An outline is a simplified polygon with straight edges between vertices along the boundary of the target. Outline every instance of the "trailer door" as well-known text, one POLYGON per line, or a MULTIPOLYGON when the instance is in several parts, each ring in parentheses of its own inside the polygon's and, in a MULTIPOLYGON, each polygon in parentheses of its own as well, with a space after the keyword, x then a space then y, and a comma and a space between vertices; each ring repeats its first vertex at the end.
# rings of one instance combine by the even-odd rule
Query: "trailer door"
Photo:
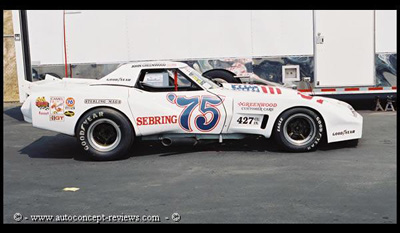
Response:
POLYGON ((314 12, 314 46, 315 68, 315 87, 371 86, 375 84, 375 67, 374 16, 375 12, 372 10, 318 10, 314 12))

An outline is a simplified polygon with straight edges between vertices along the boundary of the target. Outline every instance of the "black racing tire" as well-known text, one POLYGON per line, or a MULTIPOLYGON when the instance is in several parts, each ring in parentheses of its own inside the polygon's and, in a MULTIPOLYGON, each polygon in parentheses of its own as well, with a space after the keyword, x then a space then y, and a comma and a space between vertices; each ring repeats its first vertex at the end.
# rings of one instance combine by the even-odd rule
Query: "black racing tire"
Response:
POLYGON ((225 70, 212 70, 205 72, 203 75, 214 82, 218 84, 221 84, 223 80, 224 81, 227 83, 241 83, 239 79, 234 77, 235 76, 231 73, 225 70))
POLYGON ((305 108, 294 108, 288 110, 284 112, 278 117, 274 126, 272 134, 275 141, 279 144, 281 148, 287 151, 294 152, 303 152, 312 151, 316 150, 317 146, 322 140, 324 137, 325 129, 322 117, 313 111, 305 108))
POLYGON ((79 143, 88 154, 92 160, 105 161, 121 159, 125 157, 130 149, 135 137, 135 134, 130 122, 124 115, 117 111, 109 108, 96 108, 85 113, 78 122, 76 130, 76 135, 78 139, 79 143))

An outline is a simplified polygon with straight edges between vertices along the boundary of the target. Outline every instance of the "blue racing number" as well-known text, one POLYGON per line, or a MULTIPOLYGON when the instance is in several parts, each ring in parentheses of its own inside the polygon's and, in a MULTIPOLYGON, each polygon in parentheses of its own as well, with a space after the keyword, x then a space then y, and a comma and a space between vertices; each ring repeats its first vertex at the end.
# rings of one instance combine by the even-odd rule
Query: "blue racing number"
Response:
POLYGON ((188 98, 188 99, 184 97, 178 97, 176 101, 176 104, 181 107, 184 107, 184 109, 181 114, 179 118, 179 122, 181 127, 185 130, 188 131, 192 131, 191 127, 190 126, 190 118, 194 109, 199 103, 199 98, 197 97, 188 98))
POLYGON ((195 126, 199 131, 207 132, 213 130, 218 124, 221 117, 220 111, 216 107, 222 103, 221 99, 211 96, 195 96, 191 97, 177 96, 172 93, 167 94, 167 98, 171 103, 175 104, 180 107, 184 108, 181 113, 179 117, 179 123, 180 127, 186 131, 191 132, 193 131, 191 125, 192 114, 195 108, 199 106, 199 110, 200 114, 197 115, 194 120, 195 126), (208 118, 206 117, 208 114, 208 118))
POLYGON ((207 96, 203 96, 201 102, 200 107, 200 111, 203 115, 199 115, 195 118, 196 126, 200 131, 211 131, 216 126, 219 121, 220 117, 220 113, 217 107, 216 109, 216 106, 220 104, 222 100, 207 96), (212 117, 207 123, 207 118, 204 116, 208 113, 211 113, 212 117))

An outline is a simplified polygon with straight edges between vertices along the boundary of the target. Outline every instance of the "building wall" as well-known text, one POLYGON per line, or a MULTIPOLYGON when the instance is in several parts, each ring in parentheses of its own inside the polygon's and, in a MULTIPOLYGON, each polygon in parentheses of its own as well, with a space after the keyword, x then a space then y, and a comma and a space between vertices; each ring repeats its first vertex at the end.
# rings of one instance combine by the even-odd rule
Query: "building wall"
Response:
POLYGON ((18 88, 16 63, 14 42, 14 38, 9 35, 13 35, 12 12, 9 10, 3 10, 3 23, 4 21, 3 30, 3 102, 18 101, 19 99, 18 88))

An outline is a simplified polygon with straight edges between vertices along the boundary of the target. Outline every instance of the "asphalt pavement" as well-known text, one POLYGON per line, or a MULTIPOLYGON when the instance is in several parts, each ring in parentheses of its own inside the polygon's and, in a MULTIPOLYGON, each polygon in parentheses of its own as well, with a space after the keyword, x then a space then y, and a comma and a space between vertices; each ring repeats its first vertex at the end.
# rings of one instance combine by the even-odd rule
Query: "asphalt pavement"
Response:
MULTIPOLYGON (((396 112, 359 111, 364 117, 363 137, 356 148, 339 143, 330 144, 312 153, 288 153, 280 151, 272 140, 254 138, 238 141, 227 141, 223 143, 206 143, 193 147, 163 147, 159 142, 135 143, 130 157, 124 160, 108 162, 97 162, 88 160, 75 138, 49 131, 35 128, 23 121, 18 104, 5 104, 3 110, 4 124, 3 155, 3 221, 7 223, 32 223, 40 214, 55 217, 67 216, 64 221, 72 222, 71 218, 81 219, 85 216, 140 216, 140 222, 183 223, 397 223, 396 176, 396 112)), ((46 221, 55 222, 54 218, 46 221)))

